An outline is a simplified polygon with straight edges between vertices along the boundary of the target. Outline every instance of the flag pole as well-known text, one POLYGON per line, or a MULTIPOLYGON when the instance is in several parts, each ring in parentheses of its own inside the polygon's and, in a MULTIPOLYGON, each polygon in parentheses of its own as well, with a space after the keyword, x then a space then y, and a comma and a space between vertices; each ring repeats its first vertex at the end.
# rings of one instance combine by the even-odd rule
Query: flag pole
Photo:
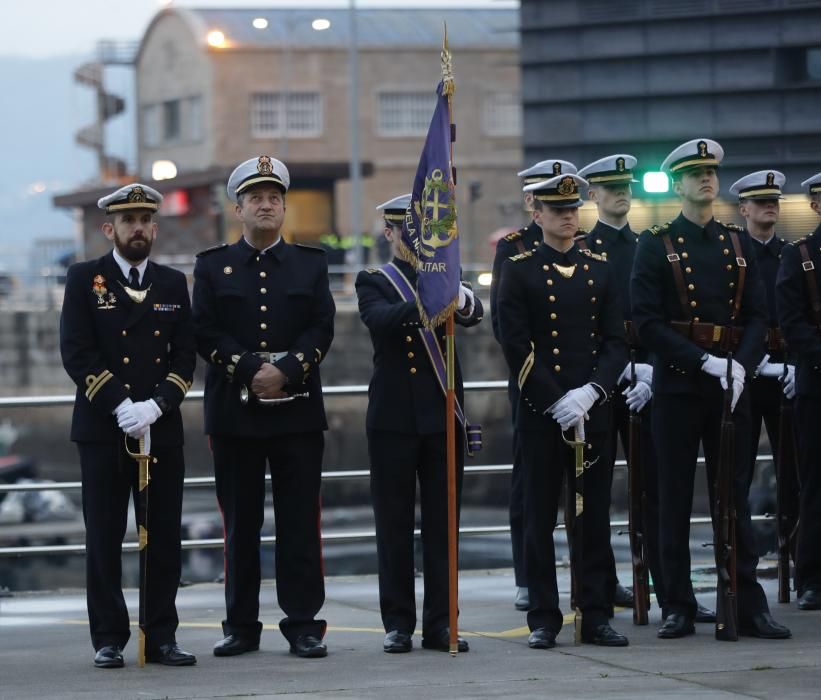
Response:
MULTIPOLYGON (((446 320, 446 372, 447 376, 446 407, 447 500, 448 506, 448 558, 449 602, 449 650, 452 657, 458 654, 458 543, 456 457, 455 384, 455 365, 454 312, 451 311, 446 320)), ((453 165, 453 143, 455 138, 452 109, 452 97, 455 91, 450 52, 448 46, 447 27, 445 22, 443 47, 441 55, 443 79, 443 94, 447 96, 448 113, 451 130, 449 150, 450 181, 455 185, 453 165)), ((455 192, 452 204, 455 206, 455 192)))

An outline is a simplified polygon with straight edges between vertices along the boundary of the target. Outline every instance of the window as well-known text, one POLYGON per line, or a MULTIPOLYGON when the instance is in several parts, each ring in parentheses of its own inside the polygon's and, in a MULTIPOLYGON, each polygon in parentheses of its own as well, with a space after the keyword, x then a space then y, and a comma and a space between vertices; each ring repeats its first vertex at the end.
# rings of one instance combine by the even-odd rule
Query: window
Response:
POLYGON ((516 137, 522 134, 522 110, 519 95, 514 93, 499 93, 485 96, 482 117, 484 135, 498 137, 516 137))
POLYGON ((163 138, 166 142, 179 140, 181 137, 180 100, 173 100, 162 103, 163 113, 163 138))
POLYGON ((383 92, 378 95, 378 132, 383 136, 393 137, 424 136, 427 132, 435 107, 436 95, 430 91, 422 92, 383 92))
POLYGON ((142 117, 143 139, 145 147, 154 147, 160 144, 161 140, 161 113, 159 104, 148 105, 142 108, 142 117))
POLYGON ((251 112, 251 134, 253 138, 266 138, 286 136, 291 137, 316 137, 322 135, 323 127, 322 103, 319 93, 311 92, 289 92, 285 100, 283 93, 256 93, 252 95, 251 112), (287 100, 287 111, 283 107, 287 100))
POLYGON ((182 101, 183 123, 185 125, 184 132, 184 137, 186 141, 193 142, 201 141, 204 135, 203 120, 202 101, 201 96, 197 95, 186 99, 182 101))
POLYGON ((806 54, 807 76, 809 80, 821 80, 821 48, 817 47, 807 49, 806 54))

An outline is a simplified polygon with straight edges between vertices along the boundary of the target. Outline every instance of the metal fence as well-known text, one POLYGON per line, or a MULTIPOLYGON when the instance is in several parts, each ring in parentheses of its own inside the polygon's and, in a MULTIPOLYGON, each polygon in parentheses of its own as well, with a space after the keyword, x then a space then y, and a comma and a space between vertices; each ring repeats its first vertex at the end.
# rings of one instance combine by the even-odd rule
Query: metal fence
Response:
MULTIPOLYGON (((19 557, 43 555, 85 554, 85 544, 8 547, 0 547, 0 557, 19 557)), ((75 398, 74 394, 44 396, 0 398, 0 409, 62 406, 73 405, 75 398)), ((51 483, 0 484, 0 494, 24 491, 44 491, 48 490, 71 491, 81 489, 81 481, 51 483)), ((366 541, 375 540, 375 530, 328 532, 322 533, 322 541, 326 543, 366 541)), ((511 473, 513 464, 495 464, 491 465, 467 465, 464 469, 465 476, 477 476, 511 473)), ((369 478, 369 469, 331 470, 322 472, 322 481, 335 481, 369 478)), ((460 536, 499 535, 510 533, 509 525, 499 526, 462 526, 459 530, 460 536)), ((367 394, 368 385, 323 386, 323 396, 357 396, 367 394)), ((508 386, 507 381, 464 382, 464 391, 506 391, 508 386)), ((224 543, 222 538, 182 540, 182 549, 221 548, 224 543)), ((184 479, 184 488, 214 487, 214 477, 191 477, 184 479)), ((187 402, 203 400, 204 391, 190 391, 186 397, 187 402)), ((767 514, 751 517, 754 522, 773 521, 775 516, 767 514)), ((711 524, 710 517, 693 517, 690 524, 711 524)), ((122 551, 138 551, 138 542, 125 542, 122 551)), ((611 528, 627 528, 628 522, 624 520, 611 520, 611 528)), ((265 536, 260 539, 263 544, 276 542, 276 536, 265 536)), ((757 462, 772 461, 772 455, 758 455, 757 462)), ((623 469, 627 467, 626 460, 616 460, 615 467, 623 469)), ((704 464, 704 457, 699 457, 698 464, 704 464)), ((564 524, 558 524, 557 529, 564 529, 564 524)), ((415 530, 414 534, 418 537, 421 531, 415 530)), ((266 475, 266 481, 270 481, 270 475, 266 475)))

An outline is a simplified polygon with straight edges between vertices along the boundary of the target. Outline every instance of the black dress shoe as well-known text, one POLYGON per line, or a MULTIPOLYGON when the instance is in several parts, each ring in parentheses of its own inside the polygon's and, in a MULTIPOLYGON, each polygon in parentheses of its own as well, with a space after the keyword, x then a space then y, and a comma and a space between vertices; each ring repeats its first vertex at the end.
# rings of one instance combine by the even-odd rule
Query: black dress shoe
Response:
POLYGON ((630 645, 627 637, 617 632, 608 624, 605 623, 598 626, 589 633, 582 632, 582 642, 609 647, 622 647, 630 645))
POLYGON ((386 635, 383 644, 383 651, 387 653, 406 653, 412 651, 412 639, 411 634, 397 630, 391 630, 386 635))
POLYGON ((94 666, 98 668, 122 668, 124 664, 121 647, 115 645, 104 646, 97 650, 94 659, 94 666))
POLYGON ((821 589, 813 588, 808 588, 798 597, 798 608, 801 610, 816 610, 821 609, 821 589))
POLYGON ((239 655, 248 652, 259 650, 259 641, 245 638, 233 634, 229 634, 223 639, 219 641, 213 646, 213 655, 220 657, 239 655))
POLYGON ((515 610, 526 611, 530 608, 529 592, 527 587, 517 587, 514 603, 515 610))
POLYGON ((146 662, 154 663, 158 663, 169 666, 186 666, 195 665, 197 661, 195 655, 181 649, 176 642, 171 642, 160 646, 146 653, 146 662))
MULTIPOLYGON (((423 634, 422 643, 422 647, 426 649, 446 652, 450 652, 449 631, 448 627, 436 632, 426 635, 423 634)), ((457 637, 457 648, 459 653, 465 653, 469 651, 469 645, 467 641, 461 637, 457 637)))
POLYGON ((694 620, 697 623, 716 623, 716 613, 700 604, 697 604, 697 609, 694 620))
POLYGON ((532 649, 549 649, 555 647, 556 643, 556 634, 552 631, 544 627, 542 627, 532 631, 528 639, 528 646, 532 649))
POLYGON ((295 654, 302 658, 322 658, 327 656, 327 647, 321 639, 312 635, 300 635, 290 647, 290 653, 295 654))
POLYGON ((679 613, 670 613, 661 628, 658 630, 657 637, 664 639, 670 639, 683 637, 695 633, 695 628, 693 622, 686 615, 679 613))
POLYGON ((791 637, 791 631, 786 627, 778 623, 774 620, 769 612, 764 612, 753 615, 749 621, 739 624, 739 633, 746 636, 751 636, 766 639, 787 639, 791 637))
POLYGON ((634 604, 634 596, 631 589, 622 585, 623 584, 617 582, 614 593, 614 598, 613 602, 615 606, 628 608, 632 608, 634 604))

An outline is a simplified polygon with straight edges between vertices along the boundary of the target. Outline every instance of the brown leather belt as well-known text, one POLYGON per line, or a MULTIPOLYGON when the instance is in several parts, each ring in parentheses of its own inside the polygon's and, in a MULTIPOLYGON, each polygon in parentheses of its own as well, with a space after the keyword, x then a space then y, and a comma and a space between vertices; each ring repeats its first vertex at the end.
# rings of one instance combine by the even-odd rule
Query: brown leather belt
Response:
POLYGON ((783 352, 786 348, 786 344, 779 327, 772 327, 768 329, 766 336, 766 347, 768 352, 783 352))
POLYGON ((625 338, 628 345, 632 347, 636 347, 640 346, 640 342, 636 328, 632 322, 629 320, 624 322, 625 334, 625 338))
POLYGON ((744 328, 735 326, 731 328, 711 323, 671 321, 670 326, 673 330, 685 337, 700 347, 707 350, 716 349, 724 351, 736 351, 740 343, 744 328))

